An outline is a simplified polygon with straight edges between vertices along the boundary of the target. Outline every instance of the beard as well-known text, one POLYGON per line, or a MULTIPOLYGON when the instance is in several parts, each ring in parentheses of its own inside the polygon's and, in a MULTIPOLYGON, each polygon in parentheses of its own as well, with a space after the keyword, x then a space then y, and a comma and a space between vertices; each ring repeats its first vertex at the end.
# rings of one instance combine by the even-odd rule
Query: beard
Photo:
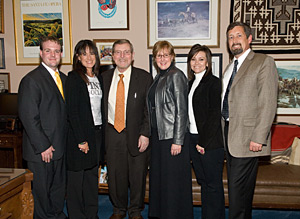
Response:
POLYGON ((243 53, 243 49, 241 44, 233 44, 231 47, 231 53, 235 56, 240 54, 243 53), (234 49, 232 48, 235 46, 238 45, 241 47, 234 49))

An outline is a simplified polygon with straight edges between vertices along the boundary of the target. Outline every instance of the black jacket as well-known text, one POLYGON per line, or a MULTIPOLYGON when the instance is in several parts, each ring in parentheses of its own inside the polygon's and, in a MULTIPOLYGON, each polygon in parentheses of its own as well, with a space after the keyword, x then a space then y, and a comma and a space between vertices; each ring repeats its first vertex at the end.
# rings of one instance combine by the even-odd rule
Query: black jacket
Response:
MULTIPOLYGON (((65 94, 67 106, 67 111, 69 128, 68 132, 67 145, 67 169, 73 171, 83 170, 94 166, 99 164, 97 160, 96 147, 95 132, 93 116, 92 114, 90 100, 87 85, 76 71, 71 71, 68 75, 66 82, 66 90, 65 94), (86 154, 80 151, 78 147, 78 144, 87 140, 89 147, 89 152, 86 154)), ((103 107, 103 95, 102 97, 101 104, 102 122, 103 126, 105 123, 104 119, 105 119, 103 107)), ((101 144, 100 162, 102 162, 104 157, 104 143, 101 144)), ((102 84, 102 78, 99 73, 98 79, 103 93, 102 84)))
MULTIPOLYGON (((192 102, 195 119, 198 132, 198 145, 208 150, 219 148, 223 148, 223 141, 221 125, 221 80, 211 74, 208 74, 204 76, 195 90, 193 95, 192 102)), ((189 82, 190 88, 192 87, 193 80, 189 82)))
MULTIPOLYGON (((156 80, 159 80, 156 88, 155 95, 155 110, 157 122, 158 135, 160 140, 173 139, 173 144, 183 145, 184 139, 185 134, 187 129, 188 113, 187 97, 188 95, 188 81, 186 77, 182 71, 173 65, 164 75, 155 78, 154 84, 156 80)), ((148 101, 149 109, 152 107, 150 101, 148 101)))
MULTIPOLYGON (((28 161, 37 162, 43 162, 42 160, 41 153, 48 149, 52 145, 55 150, 53 153, 53 160, 57 160, 63 157, 65 151, 67 126, 66 119, 66 108, 65 103, 55 82, 46 68, 41 63, 38 67, 26 75, 22 80, 19 87, 18 96, 18 109, 20 118, 24 127, 23 138, 23 158, 28 161)), ((67 76, 60 72, 60 76, 62 81, 63 87, 67 76)))

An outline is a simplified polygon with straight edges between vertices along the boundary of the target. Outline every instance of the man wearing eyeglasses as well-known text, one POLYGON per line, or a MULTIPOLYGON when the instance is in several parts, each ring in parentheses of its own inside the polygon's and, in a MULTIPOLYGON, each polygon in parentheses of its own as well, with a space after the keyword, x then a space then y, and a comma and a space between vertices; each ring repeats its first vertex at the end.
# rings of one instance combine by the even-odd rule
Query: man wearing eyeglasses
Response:
POLYGON ((106 157, 108 172, 108 182, 110 199, 113 205, 113 213, 110 219, 118 219, 125 218, 127 211, 130 219, 142 219, 141 212, 143 210, 149 150, 148 150, 150 130, 146 100, 147 92, 152 82, 152 78, 150 74, 144 70, 132 66, 134 55, 133 47, 130 41, 125 39, 114 41, 112 54, 113 60, 117 67, 103 73, 104 97, 104 105, 107 124, 105 132, 106 157), (128 188, 130 191, 130 202, 128 206, 128 188))

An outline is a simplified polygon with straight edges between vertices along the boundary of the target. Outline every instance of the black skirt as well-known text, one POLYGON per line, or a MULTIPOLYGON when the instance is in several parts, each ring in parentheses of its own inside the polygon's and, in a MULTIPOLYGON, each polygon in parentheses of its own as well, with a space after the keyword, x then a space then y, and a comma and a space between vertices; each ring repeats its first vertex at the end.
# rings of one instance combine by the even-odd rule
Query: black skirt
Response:
POLYGON ((152 134, 150 139, 151 149, 150 174, 149 203, 149 217, 157 217, 161 219, 188 219, 193 218, 192 190, 191 171, 191 165, 189 155, 189 150, 188 146, 183 146, 180 154, 175 156, 171 156, 171 146, 173 141, 172 139, 164 140, 159 140, 158 137, 157 129, 152 129, 152 134))

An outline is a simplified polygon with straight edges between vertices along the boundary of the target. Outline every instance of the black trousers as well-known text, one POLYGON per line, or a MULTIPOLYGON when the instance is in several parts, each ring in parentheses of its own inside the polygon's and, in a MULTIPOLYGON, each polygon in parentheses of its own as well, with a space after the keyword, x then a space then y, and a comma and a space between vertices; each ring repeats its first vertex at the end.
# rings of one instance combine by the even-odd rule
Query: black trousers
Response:
POLYGON ((164 219, 193 219, 192 191, 191 168, 188 146, 183 146, 180 154, 175 156, 171 156, 171 151, 172 139, 166 140, 159 140, 158 136, 157 129, 152 129, 152 133, 150 141, 151 143, 150 177, 149 200, 149 217, 164 219))
POLYGON ((224 147, 220 148, 211 150, 206 150, 204 156, 197 151, 196 146, 198 142, 198 134, 187 134, 186 140, 187 142, 189 138, 189 144, 190 154, 197 181, 201 186, 202 217, 200 218, 207 219, 225 219, 225 210, 224 191, 222 177, 223 179, 224 147))
POLYGON ((129 153, 127 145, 127 134, 125 129, 119 134, 112 126, 108 125, 107 128, 107 135, 110 139, 106 139, 107 144, 106 147, 107 168, 108 172, 108 179, 109 193, 111 201, 113 205, 113 212, 116 214, 126 214, 127 210, 130 217, 139 216, 144 207, 144 203, 146 179, 148 164, 148 156, 149 150, 146 151, 137 156, 133 156, 129 153), (128 207, 128 188, 130 195, 130 203, 128 207))
POLYGON ((90 169, 87 169, 79 171, 67 171, 68 182, 67 185, 67 202, 68 214, 70 219, 97 219, 98 209, 98 165, 90 169))
POLYGON ((97 162, 93 168, 85 169, 78 171, 73 171, 67 170, 67 201, 68 215, 70 219, 98 219, 98 172, 100 157, 100 153, 102 138, 102 130, 100 129, 95 130, 96 141, 97 162))
POLYGON ((33 174, 32 191, 34 199, 34 219, 60 219, 67 218, 63 211, 65 196, 66 180, 66 176, 65 161, 63 156, 61 159, 52 161, 50 163, 40 162, 28 162, 28 168, 33 174))
POLYGON ((225 121, 224 131, 225 145, 227 164, 228 192, 229 198, 229 219, 252 219, 252 204, 255 186, 258 167, 258 157, 238 158, 231 156, 228 150, 228 133, 229 123, 225 121))

